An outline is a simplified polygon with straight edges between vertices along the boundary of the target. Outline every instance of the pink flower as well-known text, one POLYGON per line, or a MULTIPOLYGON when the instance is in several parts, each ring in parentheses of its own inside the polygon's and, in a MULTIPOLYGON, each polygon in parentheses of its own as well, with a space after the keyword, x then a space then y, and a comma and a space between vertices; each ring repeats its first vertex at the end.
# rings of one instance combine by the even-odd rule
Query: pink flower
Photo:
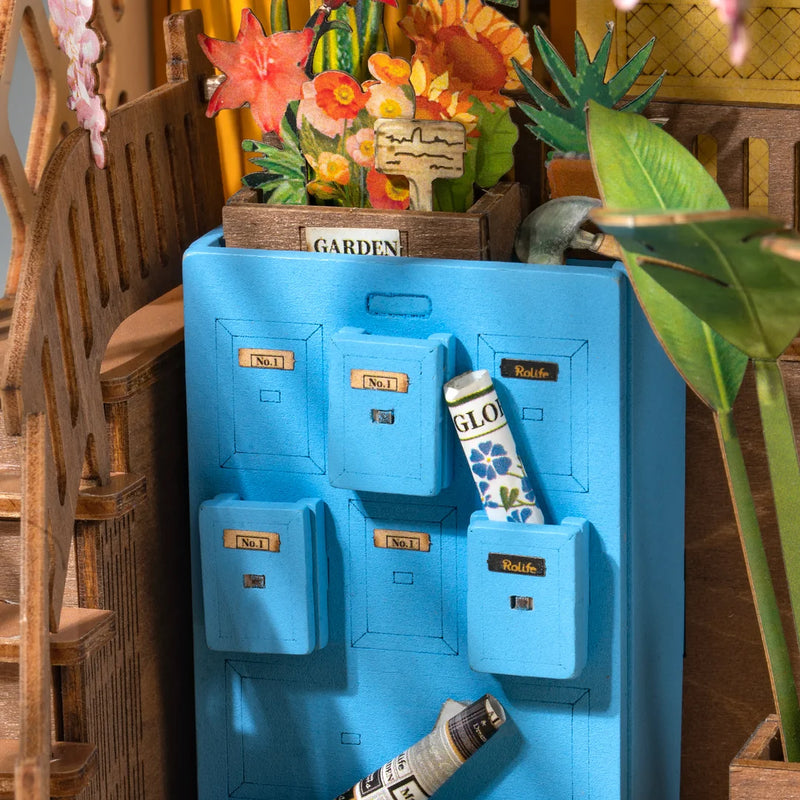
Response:
POLYGON ((370 168, 374 166, 374 130, 371 128, 363 128, 355 134, 347 138, 345 144, 346 151, 353 161, 360 166, 370 168))
POLYGON ((414 103, 404 92, 400 86, 381 83, 370 87, 370 96, 366 104, 366 108, 369 114, 376 119, 383 118, 414 118, 414 103))
POLYGON ((94 0, 47 0, 51 18, 56 27, 59 46, 70 61, 67 72, 67 80, 70 91, 68 107, 75 112, 79 125, 90 132, 90 147, 96 164, 100 169, 105 166, 106 155, 102 134, 107 129, 107 115, 102 96, 97 94, 98 83, 96 64, 102 56, 103 44, 98 33, 89 27, 94 15, 94 0))

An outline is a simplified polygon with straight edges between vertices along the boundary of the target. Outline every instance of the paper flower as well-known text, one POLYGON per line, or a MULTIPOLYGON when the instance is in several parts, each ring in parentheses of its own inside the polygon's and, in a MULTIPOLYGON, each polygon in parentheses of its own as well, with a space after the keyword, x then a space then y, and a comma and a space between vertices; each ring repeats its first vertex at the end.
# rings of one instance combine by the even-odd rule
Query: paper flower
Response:
POLYGON ((464 125, 468 136, 474 132, 477 124, 477 117, 469 112, 473 101, 467 96, 451 90, 448 74, 436 76, 430 74, 422 61, 415 61, 410 78, 411 83, 416 95, 415 117, 421 119, 436 119, 458 121, 464 125))
POLYGON ((319 180, 331 183, 337 183, 343 185, 348 184, 350 180, 349 161, 343 156, 329 152, 322 152, 314 165, 318 175, 319 180))
POLYGON ((327 71, 316 76, 313 81, 316 94, 316 103, 330 118, 337 120, 353 120, 365 106, 369 98, 369 93, 364 91, 356 80, 346 73, 338 71, 327 71))
POLYGON ((405 84, 409 82, 411 69, 409 63, 403 59, 391 57, 388 53, 380 52, 372 54, 368 61, 368 69, 371 75, 379 82, 397 86, 405 84))
POLYGON ((75 112, 79 125, 90 132, 90 147, 96 166, 104 168, 106 161, 105 147, 102 136, 107 127, 108 119, 103 97, 97 94, 98 82, 96 64, 102 57, 103 45, 98 34, 90 26, 94 13, 94 0, 47 0, 51 18, 56 28, 59 46, 69 60, 67 78, 70 94, 67 103, 68 107, 75 112))
POLYGON ((239 32, 234 42, 227 42, 199 34, 198 38, 201 48, 209 59, 226 77, 211 97, 206 114, 211 117, 224 108, 234 109, 248 104, 255 120, 263 132, 278 132, 288 103, 301 98, 303 85, 307 79, 304 68, 309 57, 313 36, 313 30, 307 27, 298 32, 280 32, 267 37, 259 21, 249 9, 245 8, 242 12, 239 32))
POLYGON ((409 185, 407 179, 403 177, 383 174, 372 168, 366 175, 366 184, 370 205, 374 208, 378 208, 394 210, 402 210, 408 208, 410 199, 409 185))
POLYGON ((414 101, 404 93, 401 87, 397 85, 379 83, 370 87, 370 96, 366 104, 366 108, 369 114, 377 119, 384 118, 414 118, 414 101))
POLYGON ((511 467, 512 462, 503 446, 499 444, 493 444, 490 439, 480 443, 477 449, 473 449, 470 454, 470 460, 472 464, 472 471, 479 476, 491 482, 499 475, 506 475, 511 467))
POLYGON ((327 137, 333 138, 344 133, 345 119, 336 119, 328 115, 317 102, 317 94, 314 81, 307 81, 302 88, 302 99, 298 105, 297 116, 297 125, 299 129, 306 123, 327 137))
POLYGON ((471 95, 489 107, 492 103, 507 108, 514 103, 500 93, 502 89, 513 90, 521 86, 511 62, 512 58, 530 68, 532 58, 526 37, 522 30, 499 12, 477 0, 446 0, 440 5, 439 0, 420 0, 410 6, 406 17, 398 24, 415 44, 414 61, 422 61, 433 76, 448 75, 453 91, 471 95))
POLYGON ((362 167, 369 168, 374 166, 375 140, 373 128, 362 128, 355 134, 348 137, 345 143, 345 148, 348 154, 355 163, 362 167))

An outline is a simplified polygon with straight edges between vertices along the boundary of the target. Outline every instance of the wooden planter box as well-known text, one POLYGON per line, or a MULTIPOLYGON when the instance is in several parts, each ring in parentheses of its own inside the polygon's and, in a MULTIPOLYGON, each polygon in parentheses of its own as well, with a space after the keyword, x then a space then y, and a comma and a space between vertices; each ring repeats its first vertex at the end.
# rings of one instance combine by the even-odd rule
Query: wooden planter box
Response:
POLYGON ((800 763, 789 763, 782 760, 782 750, 777 716, 773 715, 762 722, 731 763, 729 774, 729 800, 800 800, 800 763))
POLYGON ((450 259, 508 261, 512 259, 515 235, 523 216, 522 192, 519 183, 502 183, 487 191, 466 213, 400 211, 316 206, 270 205, 256 202, 256 193, 244 188, 230 199, 223 210, 223 228, 226 246, 253 249, 284 250, 311 250, 325 247, 319 251, 450 259), (350 245, 338 244, 331 250, 329 244, 314 246, 315 238, 307 236, 309 229, 349 229, 355 232, 370 230, 391 231, 399 243, 399 253, 383 252, 391 247, 383 244, 384 238, 381 234, 360 236, 353 234, 350 245))

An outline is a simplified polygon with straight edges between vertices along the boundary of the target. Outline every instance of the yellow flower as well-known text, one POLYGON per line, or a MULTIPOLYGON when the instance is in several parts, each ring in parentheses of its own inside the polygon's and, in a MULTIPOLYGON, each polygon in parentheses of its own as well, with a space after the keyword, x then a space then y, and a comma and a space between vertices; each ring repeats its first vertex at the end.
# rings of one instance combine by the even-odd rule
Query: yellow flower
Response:
POLYGON ((408 82, 410 71, 410 66, 408 62, 402 59, 397 58, 393 58, 387 53, 380 52, 372 54, 368 61, 368 67, 370 74, 380 82, 398 86, 408 82))
POLYGON ((344 185, 348 184, 350 180, 349 164, 347 159, 341 155, 325 151, 320 154, 315 166, 319 180, 344 185))
POLYGON ((532 59, 526 36, 520 28, 497 11, 483 4, 480 0, 446 0, 440 5, 439 0, 420 0, 409 7, 408 15, 398 24, 415 44, 415 60, 422 61, 429 73, 437 76, 448 73, 452 91, 476 98, 489 107, 492 103, 508 108, 514 103, 499 92, 503 89, 510 90, 520 88, 520 82, 511 63, 512 58, 517 60, 523 67, 530 70, 532 59))
POLYGON ((440 119, 461 122, 469 135, 476 129, 477 117, 469 111, 473 100, 451 90, 449 77, 447 73, 437 76, 430 75, 426 70, 424 63, 414 58, 410 80, 416 94, 415 118, 424 119, 440 119))

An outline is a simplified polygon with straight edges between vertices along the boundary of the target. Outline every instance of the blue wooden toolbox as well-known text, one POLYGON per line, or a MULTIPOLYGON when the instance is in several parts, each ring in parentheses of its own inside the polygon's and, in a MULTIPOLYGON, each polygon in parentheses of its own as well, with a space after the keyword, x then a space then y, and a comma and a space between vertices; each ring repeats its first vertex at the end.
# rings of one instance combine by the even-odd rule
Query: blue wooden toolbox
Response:
POLYGON ((250 250, 227 247, 219 230, 192 244, 185 257, 185 321, 194 597, 197 736, 201 799, 331 800, 431 731, 446 698, 469 702, 491 692, 509 716, 497 734, 435 794, 442 800, 641 800, 678 800, 683 616, 683 384, 648 329, 620 265, 535 266, 505 263, 250 250), (442 383, 470 369, 487 369, 491 375, 548 524, 491 523, 484 515, 473 478, 442 403, 442 383))

